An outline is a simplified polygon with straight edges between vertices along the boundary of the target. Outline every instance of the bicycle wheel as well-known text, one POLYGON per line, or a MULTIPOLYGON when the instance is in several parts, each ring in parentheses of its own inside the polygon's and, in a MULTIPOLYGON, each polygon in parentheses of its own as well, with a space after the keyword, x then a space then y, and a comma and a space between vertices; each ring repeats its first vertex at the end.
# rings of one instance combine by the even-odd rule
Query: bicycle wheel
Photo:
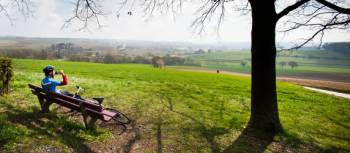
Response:
POLYGON ((113 120, 114 120, 120 123, 121 124, 129 124, 131 122, 129 118, 124 114, 114 109, 106 108, 107 110, 117 113, 113 118, 113 120))

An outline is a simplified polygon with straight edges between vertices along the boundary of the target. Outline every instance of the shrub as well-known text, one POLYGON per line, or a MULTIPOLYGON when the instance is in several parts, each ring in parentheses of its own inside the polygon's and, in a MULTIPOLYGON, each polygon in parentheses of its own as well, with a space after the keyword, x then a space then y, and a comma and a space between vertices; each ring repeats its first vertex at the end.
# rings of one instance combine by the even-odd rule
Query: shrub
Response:
POLYGON ((14 74, 13 71, 12 60, 9 58, 0 58, 0 77, 2 82, 1 93, 1 94, 8 93, 9 91, 10 86, 10 82, 13 78, 14 74))
POLYGON ((298 66, 298 63, 294 61, 290 61, 289 63, 288 61, 288 65, 293 69, 293 68, 298 66))
POLYGON ((282 68, 282 70, 287 63, 284 61, 282 61, 278 63, 282 68))
POLYGON ((241 61, 240 63, 242 67, 245 67, 247 64, 247 62, 245 61, 241 61))

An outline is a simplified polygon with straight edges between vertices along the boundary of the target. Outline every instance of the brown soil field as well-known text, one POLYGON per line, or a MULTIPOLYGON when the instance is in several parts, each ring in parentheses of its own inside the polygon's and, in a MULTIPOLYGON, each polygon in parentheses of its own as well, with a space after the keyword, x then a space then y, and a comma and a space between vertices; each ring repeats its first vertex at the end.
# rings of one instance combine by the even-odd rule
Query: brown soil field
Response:
MULTIPOLYGON (((333 74, 297 74, 299 75, 283 76, 278 76, 277 79, 278 81, 291 83, 303 86, 307 86, 317 88, 345 93, 350 93, 350 77, 345 74, 339 74, 341 75, 333 74)), ((214 70, 203 69, 185 68, 181 68, 183 69, 178 69, 176 70, 185 71, 201 72, 212 73, 218 73, 214 70)), ((250 77, 250 74, 241 73, 235 72, 224 71, 220 71, 220 74, 237 75, 250 77)))
POLYGON ((281 77, 295 78, 311 80, 319 80, 326 81, 339 82, 350 83, 350 74, 346 73, 300 73, 302 74, 298 74, 282 75, 281 77))
POLYGON ((336 91, 344 93, 350 93, 350 83, 344 82, 329 81, 319 80, 315 80, 305 79, 299 78, 301 79, 296 78, 280 77, 276 78, 280 81, 285 82, 287 82, 300 85, 302 86, 306 86, 323 89, 328 90, 336 91))

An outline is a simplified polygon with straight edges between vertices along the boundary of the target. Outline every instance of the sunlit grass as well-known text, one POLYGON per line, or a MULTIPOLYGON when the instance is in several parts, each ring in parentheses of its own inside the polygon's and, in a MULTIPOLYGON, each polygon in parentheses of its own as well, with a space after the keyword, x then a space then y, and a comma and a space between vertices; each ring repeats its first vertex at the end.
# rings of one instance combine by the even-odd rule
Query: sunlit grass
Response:
MULTIPOLYGON (((148 65, 116 65, 54 61, 26 60, 14 60, 16 73, 16 77, 13 85, 14 91, 10 94, 0 99, 1 134, 8 133, 2 136, 7 139, 0 139, 0 145, 9 150, 15 150, 22 147, 27 148, 33 147, 34 143, 39 146, 55 146, 69 152, 87 147, 90 142, 109 139, 111 133, 101 128, 97 132, 85 131, 82 123, 72 119, 61 113, 52 113, 47 116, 43 116, 38 113, 39 105, 35 96, 31 94, 27 84, 32 83, 39 85, 43 76, 41 72, 43 67, 49 64, 55 65, 59 69, 64 69, 69 78, 69 85, 60 89, 74 91, 77 84, 85 88, 84 97, 91 97, 102 96, 107 97, 103 105, 122 111, 134 120, 136 124, 146 129, 141 138, 151 144, 143 150, 152 152, 156 151, 157 139, 161 130, 162 146, 165 152, 171 152, 170 150, 181 152, 204 152, 223 151, 235 142, 244 128, 249 118, 250 106, 250 82, 249 78, 238 76, 222 75, 193 72, 183 72, 170 69, 155 69, 148 65), (28 121, 16 121, 16 119, 27 117, 28 121)), ((350 123, 350 101, 306 90, 301 87, 284 83, 278 83, 278 96, 280 116, 286 134, 276 137, 276 141, 282 141, 295 147, 305 146, 311 148, 304 152, 325 151, 349 151, 350 123)), ((243 150, 248 151, 253 149, 242 145, 243 150)), ((266 152, 273 151, 274 147, 270 146, 266 152)))

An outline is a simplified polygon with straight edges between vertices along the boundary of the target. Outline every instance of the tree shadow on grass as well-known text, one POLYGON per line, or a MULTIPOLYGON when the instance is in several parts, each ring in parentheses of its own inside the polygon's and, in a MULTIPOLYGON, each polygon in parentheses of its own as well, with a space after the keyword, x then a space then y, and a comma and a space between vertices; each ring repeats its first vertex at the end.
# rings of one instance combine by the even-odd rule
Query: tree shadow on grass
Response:
POLYGON ((95 131, 87 131, 82 124, 77 124, 74 122, 69 120, 68 117, 62 117, 58 116, 55 112, 46 113, 42 113, 35 107, 32 108, 33 112, 29 111, 25 111, 17 108, 9 104, 2 102, 0 106, 6 110, 5 114, 7 115, 7 121, 8 121, 14 124, 19 124, 30 129, 30 136, 34 138, 37 137, 47 137, 50 139, 55 139, 62 143, 66 145, 70 148, 74 150, 74 152, 83 153, 93 152, 90 147, 86 144, 87 140, 80 135, 83 130, 87 135, 93 136, 97 136, 102 133, 95 131))
POLYGON ((123 147, 123 151, 124 153, 128 153, 131 152, 133 147, 136 143, 138 141, 141 139, 141 135, 140 130, 137 126, 136 122, 134 121, 133 121, 129 124, 131 124, 131 133, 133 133, 134 134, 132 138, 128 140, 126 144, 123 147))
MULTIPOLYGON (((217 125, 208 124, 206 121, 216 119, 209 116, 206 120, 201 120, 197 117, 196 117, 191 113, 189 113, 176 109, 174 103, 171 98, 164 95, 160 95, 160 98, 163 104, 165 109, 182 117, 191 121, 191 127, 182 127, 181 132, 186 134, 197 134, 207 142, 211 152, 218 153, 262 153, 268 150, 275 152, 339 152, 344 151, 344 149, 338 148, 323 148, 311 142, 306 142, 295 135, 291 135, 287 133, 281 133, 277 136, 273 134, 268 134, 265 132, 257 130, 253 130, 249 126, 243 129, 237 138, 227 145, 221 143, 217 138, 226 134, 231 135, 230 133, 233 131, 240 131, 241 127, 237 127, 237 123, 233 118, 229 121, 229 125, 224 127, 217 125)), ((219 110, 220 113, 219 116, 222 116, 223 110, 219 110)), ((188 147, 193 147, 191 142, 188 147)), ((201 152, 201 150, 197 150, 196 152, 201 152)), ((220 106, 218 109, 222 109, 220 106)), ((347 138, 342 140, 348 140, 347 138)))
POLYGON ((223 153, 263 153, 268 147, 272 142, 273 140, 274 135, 270 134, 269 135, 263 134, 259 131, 254 130, 248 127, 244 129, 239 136, 231 145, 224 149, 223 153))
MULTIPOLYGON (((137 144, 137 142, 141 139, 142 131, 140 127, 137 122, 140 119, 141 115, 140 113, 135 113, 133 117, 132 115, 131 123, 129 124, 129 128, 130 128, 126 134, 125 139, 127 139, 127 141, 122 145, 122 149, 118 152, 122 152, 127 153, 132 152, 133 147, 137 144), (130 136, 127 136, 128 135, 130 136)), ((134 108, 133 108, 135 112, 139 112, 143 111, 141 109, 141 100, 139 100, 136 104, 134 108)))
POLYGON ((163 137, 163 133, 162 128, 164 120, 161 115, 162 112, 158 114, 158 120, 154 123, 156 127, 155 130, 156 128, 156 135, 157 149, 157 153, 162 153, 163 151, 163 141, 162 143, 163 137))
MULTIPOLYGON (((191 115, 184 112, 179 111, 175 109, 174 103, 171 98, 165 95, 160 95, 160 100, 166 105, 164 105, 167 110, 190 120, 193 122, 192 129, 188 129, 186 128, 181 131, 184 133, 189 133, 193 132, 197 133, 206 140, 209 145, 210 151, 216 153, 234 153, 238 152, 247 153, 263 153, 272 141, 273 137, 272 135, 268 137, 261 137, 261 134, 257 135, 259 134, 247 128, 243 130, 239 137, 228 147, 223 149, 221 145, 216 141, 216 137, 226 134, 230 133, 236 127, 237 129, 234 117, 229 123, 229 126, 225 128, 223 127, 209 126, 204 122, 191 115)), ((222 117, 223 115, 223 108, 222 103, 219 108, 219 116, 222 117)))
POLYGON ((350 126, 335 120, 335 119, 330 118, 332 117, 327 116, 327 119, 333 123, 346 129, 350 129, 350 126))

